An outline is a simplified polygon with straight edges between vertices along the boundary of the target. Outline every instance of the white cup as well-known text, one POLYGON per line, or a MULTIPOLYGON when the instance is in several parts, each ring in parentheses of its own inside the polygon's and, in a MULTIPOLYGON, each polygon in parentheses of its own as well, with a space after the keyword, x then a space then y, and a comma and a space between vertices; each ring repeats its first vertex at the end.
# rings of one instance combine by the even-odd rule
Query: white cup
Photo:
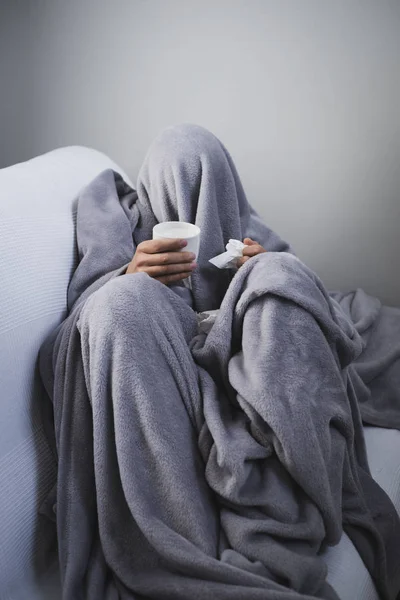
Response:
POLYGON ((187 245, 181 250, 194 253, 197 260, 200 244, 200 233, 201 231, 199 227, 190 223, 178 221, 168 221, 155 225, 153 228, 153 239, 164 239, 179 238, 187 241, 187 245))

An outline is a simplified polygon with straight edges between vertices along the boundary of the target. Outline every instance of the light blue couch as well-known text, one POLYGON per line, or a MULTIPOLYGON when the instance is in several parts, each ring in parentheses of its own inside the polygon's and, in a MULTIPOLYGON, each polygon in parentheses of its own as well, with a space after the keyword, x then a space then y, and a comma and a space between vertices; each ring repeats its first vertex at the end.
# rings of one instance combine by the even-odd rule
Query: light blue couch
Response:
MULTIPOLYGON (((0 171, 0 461, 0 600, 57 600, 61 598, 57 568, 56 543, 54 524, 39 514, 39 509, 56 479, 56 462, 42 429, 41 412, 43 394, 36 368, 37 352, 44 338, 65 316, 67 286, 76 261, 74 233, 76 197, 80 189, 105 168, 114 168, 125 174, 106 156, 96 151, 80 147, 67 147, 0 171)), ((378 600, 373 584, 354 547, 345 534, 340 544, 326 553, 330 580, 343 600, 378 600)), ((387 491, 400 511, 400 432, 369 428, 365 431, 373 475, 387 491)))

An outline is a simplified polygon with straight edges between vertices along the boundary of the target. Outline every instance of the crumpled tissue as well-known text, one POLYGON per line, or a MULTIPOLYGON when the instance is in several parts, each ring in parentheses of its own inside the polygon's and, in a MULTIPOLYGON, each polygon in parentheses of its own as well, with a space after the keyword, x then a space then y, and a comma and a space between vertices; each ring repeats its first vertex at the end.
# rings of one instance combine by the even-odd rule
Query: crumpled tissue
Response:
POLYGON ((226 252, 220 254, 209 260, 213 265, 220 269, 231 268, 236 267, 236 263, 237 259, 243 256, 243 250, 246 245, 240 241, 235 239, 230 239, 226 246, 226 252))
POLYGON ((198 333, 203 333, 207 335, 210 332, 213 325, 214 324, 220 309, 213 309, 215 310, 204 311, 197 314, 198 328, 198 333))

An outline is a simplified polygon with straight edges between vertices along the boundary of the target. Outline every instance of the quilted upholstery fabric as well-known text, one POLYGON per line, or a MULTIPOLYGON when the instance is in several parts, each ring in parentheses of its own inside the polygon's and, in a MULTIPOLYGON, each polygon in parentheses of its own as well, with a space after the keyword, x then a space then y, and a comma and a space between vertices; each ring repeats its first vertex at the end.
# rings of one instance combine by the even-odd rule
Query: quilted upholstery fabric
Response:
POLYGON ((53 566, 55 554, 55 533, 53 524, 44 517, 38 516, 38 509, 55 480, 55 459, 43 433, 41 422, 42 389, 36 370, 37 352, 44 338, 65 316, 67 287, 76 259, 74 234, 75 208, 74 201, 80 189, 103 170, 110 167, 122 172, 111 160, 99 152, 84 147, 68 147, 53 151, 24 163, 0 170, 0 467, 0 600, 19 600, 25 597, 34 600, 35 590, 42 575, 53 566))

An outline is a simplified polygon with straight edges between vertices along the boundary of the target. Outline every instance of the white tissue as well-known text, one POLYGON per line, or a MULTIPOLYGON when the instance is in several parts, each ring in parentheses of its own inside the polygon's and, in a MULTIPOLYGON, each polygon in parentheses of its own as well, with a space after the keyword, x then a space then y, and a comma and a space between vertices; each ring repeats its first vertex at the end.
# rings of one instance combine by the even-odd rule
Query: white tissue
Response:
POLYGON ((226 246, 226 252, 222 253, 211 259, 208 261, 215 266, 220 269, 229 268, 235 267, 237 259, 243 256, 243 251, 245 244, 238 240, 234 239, 230 239, 226 246))
POLYGON ((205 311, 198 313, 197 312, 198 330, 199 333, 203 333, 207 335, 210 332, 219 312, 219 309, 215 309, 213 310, 205 311))

